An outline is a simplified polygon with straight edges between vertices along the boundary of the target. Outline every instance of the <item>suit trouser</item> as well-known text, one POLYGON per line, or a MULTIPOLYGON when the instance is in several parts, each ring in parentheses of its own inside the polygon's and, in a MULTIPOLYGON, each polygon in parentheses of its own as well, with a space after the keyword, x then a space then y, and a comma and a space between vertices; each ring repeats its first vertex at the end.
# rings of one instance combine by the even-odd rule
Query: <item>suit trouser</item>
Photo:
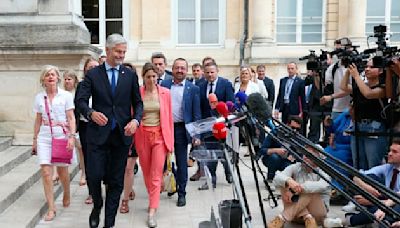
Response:
MULTIPOLYGON (((79 137, 82 148, 84 160, 85 172, 86 173, 88 163, 87 165, 87 162, 88 158, 87 157, 87 137, 86 132, 88 123, 81 120, 79 122, 78 129, 79 137)), ((89 195, 91 195, 90 189, 88 185, 89 195)), ((86 178, 87 180, 87 175, 86 178)))
POLYGON ((103 203, 101 186, 101 182, 105 176, 108 186, 106 194, 105 211, 105 221, 104 223, 105 227, 110 227, 114 226, 116 216, 119 204, 120 196, 123 190, 125 168, 129 149, 129 145, 125 145, 125 144, 117 126, 114 130, 112 130, 105 143, 101 145, 88 144, 87 159, 88 157, 87 175, 89 188, 93 198, 94 208, 101 209, 103 203))
POLYGON ((174 123, 174 140, 175 156, 177 168, 176 176, 177 188, 178 196, 185 196, 186 194, 186 190, 185 190, 188 178, 188 168, 187 164, 188 154, 188 142, 186 130, 185 125, 184 123, 174 123))
POLYGON ((282 214, 284 218, 288 221, 303 221, 303 216, 310 214, 315 218, 318 223, 321 223, 326 216, 327 210, 323 201, 320 193, 304 193, 300 195, 298 202, 292 203, 284 203, 284 210, 282 214))
POLYGON ((149 197, 149 208, 158 208, 160 199, 160 194, 163 172, 164 163, 166 159, 167 150, 162 136, 160 126, 151 127, 143 126, 144 138, 144 142, 137 142, 143 144, 143 150, 137 150, 143 174, 146 187, 149 197))

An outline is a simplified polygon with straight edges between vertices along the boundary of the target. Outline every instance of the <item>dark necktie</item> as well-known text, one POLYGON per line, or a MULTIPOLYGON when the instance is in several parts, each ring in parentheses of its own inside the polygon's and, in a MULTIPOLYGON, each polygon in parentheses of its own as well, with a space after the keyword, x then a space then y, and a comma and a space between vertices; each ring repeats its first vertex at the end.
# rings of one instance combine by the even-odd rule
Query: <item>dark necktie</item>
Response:
POLYGON ((157 79, 157 84, 159 84, 160 85, 162 81, 162 79, 160 78, 157 79))
POLYGON ((397 181, 397 179, 399 171, 399 170, 395 168, 394 167, 393 172, 390 184, 390 189, 391 189, 393 190, 397 181))
MULTIPOLYGON (((116 70, 115 68, 111 68, 112 75, 111 80, 111 86, 112 96, 116 95, 115 94, 116 86, 116 79, 115 75, 114 70, 116 70)), ((116 126, 116 121, 114 116, 113 115, 111 126, 112 131, 116 126)))
POLYGON ((213 92, 213 82, 212 82, 208 85, 210 85, 210 89, 208 94, 214 93, 213 92))
POLYGON ((111 80, 111 89, 113 97, 115 95, 116 83, 116 79, 115 75, 114 70, 116 70, 115 68, 111 68, 112 75, 111 80))

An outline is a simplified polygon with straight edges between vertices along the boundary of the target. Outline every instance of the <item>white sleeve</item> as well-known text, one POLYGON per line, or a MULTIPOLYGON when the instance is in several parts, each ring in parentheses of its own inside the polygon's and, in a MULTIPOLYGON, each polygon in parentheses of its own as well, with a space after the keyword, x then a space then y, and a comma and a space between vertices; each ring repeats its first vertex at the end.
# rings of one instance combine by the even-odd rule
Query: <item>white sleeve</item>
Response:
POLYGON ((75 109, 73 108, 75 108, 74 104, 73 95, 71 93, 67 92, 64 94, 66 94, 65 99, 66 99, 65 106, 65 110, 75 109))
POLYGON ((327 69, 325 73, 325 85, 329 84, 333 82, 332 72, 334 64, 331 64, 327 69))

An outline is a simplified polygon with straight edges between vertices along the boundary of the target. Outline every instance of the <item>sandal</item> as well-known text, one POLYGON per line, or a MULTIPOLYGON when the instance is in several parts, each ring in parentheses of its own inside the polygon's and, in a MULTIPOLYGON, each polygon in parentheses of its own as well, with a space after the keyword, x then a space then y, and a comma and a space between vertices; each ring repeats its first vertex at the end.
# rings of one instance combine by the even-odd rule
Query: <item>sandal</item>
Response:
POLYGON ((132 190, 129 195, 129 199, 132 200, 136 199, 135 198, 135 194, 134 190, 132 190))
POLYGON ((92 204, 93 203, 93 199, 91 195, 88 195, 88 196, 85 201, 85 204, 92 204))
POLYGON ((53 221, 56 216, 56 211, 52 210, 49 210, 44 217, 44 221, 53 221))
POLYGON ((129 206, 128 204, 129 200, 122 200, 121 203, 120 209, 120 213, 128 213, 129 211, 129 206))

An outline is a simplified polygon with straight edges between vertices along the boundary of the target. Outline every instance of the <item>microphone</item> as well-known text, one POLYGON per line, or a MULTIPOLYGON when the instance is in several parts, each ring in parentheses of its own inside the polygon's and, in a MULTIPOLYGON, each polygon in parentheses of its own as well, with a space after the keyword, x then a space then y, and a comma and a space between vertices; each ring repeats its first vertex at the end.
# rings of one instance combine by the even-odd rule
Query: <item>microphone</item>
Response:
POLYGON ((227 130, 225 124, 221 122, 218 122, 214 123, 212 131, 214 137, 218 140, 225 140, 227 136, 227 130))
POLYGON ((235 94, 235 105, 237 110, 241 110, 243 106, 246 102, 248 97, 247 96, 244 92, 240 91, 235 94))
POLYGON ((208 95, 208 98, 209 104, 212 110, 214 110, 216 107, 218 100, 217 96, 213 93, 212 93, 208 95))
POLYGON ((229 113, 228 109, 227 104, 224 104, 226 103, 221 101, 216 105, 216 109, 218 113, 226 119, 227 119, 229 113))
POLYGON ((235 106, 233 102, 231 101, 227 101, 226 104, 229 112, 231 113, 235 112, 235 106))
POLYGON ((258 121, 265 124, 273 131, 274 131, 276 127, 275 126, 272 119, 272 107, 271 103, 266 101, 262 96, 260 93, 254 93, 250 95, 249 95, 246 103, 248 108, 249 112, 253 114, 258 121))

